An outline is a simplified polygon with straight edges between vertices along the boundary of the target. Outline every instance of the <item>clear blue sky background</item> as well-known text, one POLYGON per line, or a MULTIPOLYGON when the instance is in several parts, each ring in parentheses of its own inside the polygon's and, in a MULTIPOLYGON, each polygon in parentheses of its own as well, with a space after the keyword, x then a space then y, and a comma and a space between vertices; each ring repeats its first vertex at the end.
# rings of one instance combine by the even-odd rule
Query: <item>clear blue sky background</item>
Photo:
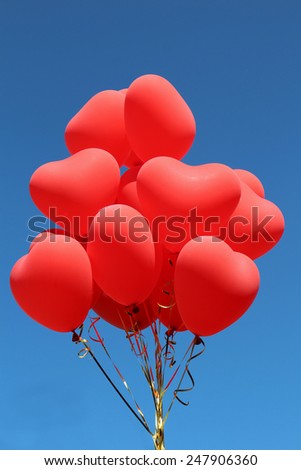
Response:
MULTIPOLYGON (((190 105, 197 122, 197 138, 185 161, 191 163, 222 162, 233 167, 246 168, 258 175, 265 185, 267 197, 277 203, 285 214, 287 226, 285 236, 276 248, 258 261, 261 274, 261 290, 251 309, 239 322, 223 332, 207 339, 207 353, 191 365, 197 388, 189 394, 190 406, 186 408, 177 403, 166 427, 166 444, 169 449, 301 449, 300 306, 300 208, 301 8, 299 0, 187 0, 140 0, 40 1, 2 0, 0 8, 0 48, 1 222, 1 302, 0 449, 152 449, 151 440, 111 390, 91 361, 77 359, 77 348, 68 335, 54 333, 34 323, 16 305, 9 290, 9 273, 15 261, 27 251, 27 220, 38 212, 31 201, 28 191, 28 182, 33 171, 43 163, 68 156, 63 137, 66 123, 92 95, 101 90, 126 88, 135 77, 147 73, 156 73, 164 76, 176 86, 190 105)), ((137 394, 147 415, 152 418, 151 399, 135 360, 126 354, 127 345, 123 333, 108 327, 103 330, 107 345, 137 394)), ((178 337, 179 344, 188 344, 189 336, 178 337)))

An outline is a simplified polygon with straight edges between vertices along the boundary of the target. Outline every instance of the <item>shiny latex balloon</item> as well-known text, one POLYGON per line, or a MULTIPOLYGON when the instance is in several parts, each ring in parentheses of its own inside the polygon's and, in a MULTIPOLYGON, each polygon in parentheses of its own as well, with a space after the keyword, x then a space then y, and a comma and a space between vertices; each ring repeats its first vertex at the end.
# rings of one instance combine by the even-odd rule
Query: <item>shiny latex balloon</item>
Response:
POLYGON ((90 229, 89 242, 87 248, 87 252, 91 261, 94 280, 103 291, 107 295, 120 304, 127 306, 143 302, 149 295, 153 289, 156 281, 156 258, 155 247, 149 227, 145 219, 138 211, 127 205, 115 204, 102 209, 94 219, 90 229))
POLYGON ((89 226, 96 213, 104 206, 115 202, 120 180, 119 168, 113 156, 104 150, 96 149, 85 149, 66 159, 47 163, 38 168, 31 177, 30 184, 30 193, 33 200, 42 213, 64 228, 66 232, 76 237, 85 237, 89 230, 89 226))
POLYGON ((107 151, 113 155, 121 167, 130 154, 130 147, 126 136, 124 118, 124 111, 125 93, 112 90, 107 90, 99 93, 92 97, 69 122, 65 131, 65 139, 67 147, 71 154, 75 153, 87 148, 99 148, 107 151))
POLYGON ((120 183, 117 198, 117 204, 125 204, 130 206, 138 210, 141 214, 142 210, 141 205, 138 197, 137 190, 137 176, 141 166, 137 166, 129 169, 123 173, 120 179, 120 183))
POLYGON ((55 235, 55 241, 50 241, 49 236, 42 242, 37 244, 29 253, 17 261, 11 272, 10 281, 12 293, 20 307, 33 319, 44 326, 59 332, 66 332, 74 330, 83 323, 91 306, 92 292, 92 275, 91 266, 86 251, 77 241, 64 235, 55 235))
POLYGON ((241 181, 242 181, 246 184, 259 196, 263 198, 265 197, 265 193, 263 185, 257 176, 250 172, 246 170, 242 169, 234 169, 235 173, 237 174, 241 181))
POLYGON ((175 296, 180 314, 188 330, 197 335, 202 336, 212 335, 228 327, 242 316, 250 306, 254 300, 258 291, 260 281, 258 269, 253 261, 243 254, 234 252, 225 242, 213 237, 204 236, 197 239, 189 241, 181 251, 178 257, 175 270, 175 296))
POLYGON ((162 77, 157 75, 145 75, 136 79, 129 87, 125 99, 125 123, 127 136, 131 147, 134 152, 142 161, 146 161, 154 157, 162 155, 166 155, 180 160, 187 153, 193 142, 196 131, 195 121, 192 112, 182 97, 169 81, 162 77))
POLYGON ((93 308, 94 311, 103 319, 114 326, 124 330, 127 332, 134 331, 140 331, 148 327, 153 322, 153 314, 150 305, 147 301, 133 306, 127 307, 116 302, 105 294, 101 294, 98 299, 93 308))
POLYGON ((245 254, 251 258, 255 259, 263 255, 273 248, 279 241, 284 231, 284 218, 279 208, 272 202, 259 196, 246 184, 241 181, 241 197, 239 203, 232 213, 229 221, 226 230, 221 229, 222 237, 233 250, 245 254))
POLYGON ((164 243, 170 251, 179 252, 187 241, 200 235, 217 235, 220 226, 227 224, 229 218, 239 201, 241 190, 239 178, 232 169, 225 165, 216 163, 192 166, 168 157, 158 157, 147 162, 142 166, 137 176, 137 192, 141 207, 141 211, 150 221, 154 238, 164 243))

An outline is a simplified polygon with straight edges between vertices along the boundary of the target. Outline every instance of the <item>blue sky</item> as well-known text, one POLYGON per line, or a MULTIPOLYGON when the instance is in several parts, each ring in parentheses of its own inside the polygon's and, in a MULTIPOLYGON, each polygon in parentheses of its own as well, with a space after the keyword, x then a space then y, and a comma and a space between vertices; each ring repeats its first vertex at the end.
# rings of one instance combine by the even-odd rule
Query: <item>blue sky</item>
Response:
MULTIPOLYGON (((261 273, 261 289, 252 307, 240 321, 220 334, 206 339, 206 353, 191 365, 197 387, 189 394, 190 405, 184 408, 176 402, 166 427, 166 444, 169 449, 301 449, 300 309, 300 189, 301 29, 301 6, 299 1, 260 0, 244 1, 238 0, 140 1, 41 1, 2 0, 0 8, 1 106, 1 215, 2 223, 1 286, 1 322, 2 344, 0 358, 0 449, 152 449, 151 440, 131 415, 88 359, 80 360, 69 335, 55 333, 34 323, 16 305, 9 290, 9 273, 15 261, 27 251, 27 220, 38 212, 29 196, 28 185, 31 174, 40 164, 68 156, 63 136, 66 123, 92 95, 101 90, 126 88, 136 76, 148 73, 162 74, 175 85, 191 107, 197 121, 197 138, 185 161, 191 164, 217 162, 253 171, 265 185, 267 197, 280 206, 286 218, 286 232, 278 247, 256 262, 261 273)), ((151 399, 134 358, 127 354, 127 345, 122 332, 104 326, 103 334, 110 350, 137 395, 146 414, 152 418, 151 399)), ((177 338, 181 350, 189 341, 189 334, 177 338)))

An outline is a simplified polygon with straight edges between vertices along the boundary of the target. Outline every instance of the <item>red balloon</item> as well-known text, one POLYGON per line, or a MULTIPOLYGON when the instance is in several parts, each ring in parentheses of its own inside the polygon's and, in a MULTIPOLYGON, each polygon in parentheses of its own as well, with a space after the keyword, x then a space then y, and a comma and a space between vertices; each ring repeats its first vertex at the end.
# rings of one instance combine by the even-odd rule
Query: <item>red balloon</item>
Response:
POLYGON ((141 166, 137 166, 129 169, 121 176, 120 181, 119 190, 117 198, 117 203, 122 204, 129 205, 137 210, 142 213, 141 205, 138 197, 137 190, 137 176, 141 166))
POLYGON ((133 331, 140 331, 148 327, 153 321, 153 314, 150 306, 147 301, 130 307, 126 307, 116 302, 105 294, 101 294, 93 308, 93 309, 99 316, 109 323, 128 332, 133 331))
POLYGON ((145 75, 136 79, 130 86, 126 94, 125 103, 125 123, 127 135, 132 149, 139 158, 144 161, 157 156, 164 155, 180 159, 187 153, 193 142, 196 131, 195 121, 192 112, 184 100, 174 87, 165 78, 155 75, 145 75))
POLYGON ((240 180, 244 182, 246 184, 259 196, 263 198, 265 197, 265 193, 264 188, 260 180, 252 173, 246 170, 242 169, 234 169, 235 173, 239 176, 240 180))
POLYGON ((149 227, 143 216, 130 206, 118 204, 107 207, 101 210, 92 223, 87 251, 91 261, 94 279, 104 293, 120 304, 129 306, 143 302, 149 295, 154 287, 156 280, 156 262, 155 247, 149 227))
POLYGON ((281 238, 284 231, 284 218, 279 208, 274 203, 260 197, 246 184, 241 181, 241 195, 240 202, 234 210, 227 225, 226 234, 223 238, 232 249, 245 254, 251 258, 255 259, 261 256, 273 248, 281 238))
POLYGON ((38 243, 29 253, 17 261, 12 270, 10 278, 11 290, 19 306, 33 319, 44 326, 56 331, 63 332, 72 331, 83 323, 91 306, 92 292, 92 277, 91 266, 86 251, 77 241, 64 235, 56 235, 53 242, 48 236, 42 243, 38 243))
POLYGON ((126 136, 124 118, 124 111, 125 93, 112 90, 107 90, 99 93, 92 97, 69 122, 65 131, 65 139, 67 147, 71 154, 75 153, 88 148, 97 148, 105 150, 112 154, 116 159, 121 167, 130 154, 130 147, 126 136))
POLYGON ((88 232, 90 223, 95 215, 102 207, 115 202, 120 180, 119 168, 114 157, 104 150, 96 149, 85 149, 65 159, 44 164, 35 171, 30 182, 30 192, 33 200, 42 213, 59 225, 64 227, 65 231, 75 236, 86 236, 88 232))
POLYGON ((213 237, 204 236, 197 239, 189 241, 180 252, 175 269, 175 295, 180 314, 187 328, 196 335, 203 336, 213 335, 229 326, 241 317, 251 305, 255 298, 259 288, 260 279, 258 270, 254 262, 243 254, 234 252, 225 242, 213 237))
POLYGON ((193 166, 188 165, 168 157, 159 157, 145 163, 137 174, 137 192, 141 206, 141 211, 151 222, 154 239, 164 242, 170 251, 179 252, 188 240, 203 234, 208 235, 216 235, 220 227, 225 225, 239 201, 241 191, 239 178, 232 169, 225 165, 216 163, 193 166))

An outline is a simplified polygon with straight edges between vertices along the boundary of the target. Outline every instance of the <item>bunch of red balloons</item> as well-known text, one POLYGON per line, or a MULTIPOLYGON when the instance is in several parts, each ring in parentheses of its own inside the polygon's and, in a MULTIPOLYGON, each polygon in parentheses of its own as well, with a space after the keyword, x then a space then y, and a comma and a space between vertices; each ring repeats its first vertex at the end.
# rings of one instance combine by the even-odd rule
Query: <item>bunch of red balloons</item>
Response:
POLYGON ((65 133, 66 145, 72 156, 42 165, 33 174, 30 183, 30 195, 40 211, 60 227, 40 233, 33 241, 28 254, 19 259, 11 271, 11 288, 16 301, 29 316, 46 327, 62 332, 72 331, 82 324, 91 308, 106 321, 127 331, 143 330, 158 317, 170 333, 188 329, 194 334, 204 336, 214 334, 230 325, 243 315, 255 299, 259 286, 259 272, 253 260, 269 251, 281 238, 284 228, 284 219, 278 207, 265 198, 263 186, 256 176, 245 170, 236 170, 220 163, 209 163, 193 166, 180 162, 193 143, 196 127, 192 112, 177 90, 165 78, 155 75, 145 75, 135 79, 128 89, 103 91, 92 97, 68 123, 65 133), (121 165, 129 168, 120 176, 121 165))

